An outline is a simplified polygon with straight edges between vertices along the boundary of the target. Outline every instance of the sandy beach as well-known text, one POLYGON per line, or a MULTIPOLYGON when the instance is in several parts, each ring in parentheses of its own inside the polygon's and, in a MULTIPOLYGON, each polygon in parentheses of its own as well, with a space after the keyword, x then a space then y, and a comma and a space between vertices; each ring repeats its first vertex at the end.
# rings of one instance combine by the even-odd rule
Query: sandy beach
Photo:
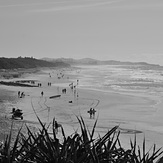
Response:
MULTIPOLYGON (((2 140, 5 134, 9 132, 12 120, 10 113, 13 107, 16 108, 22 109, 23 113, 23 120, 14 120, 15 130, 24 123, 33 127, 39 127, 38 121, 36 115, 44 122, 48 124, 51 123, 54 118, 62 125, 67 135, 69 135, 79 129, 79 124, 76 116, 82 116, 86 123, 88 128, 92 128, 96 119, 98 119, 96 130, 96 133, 101 135, 105 134, 108 130, 117 125, 118 125, 121 132, 121 138, 123 146, 127 148, 129 145, 131 139, 133 140, 136 134, 138 144, 141 146, 145 136, 147 150, 154 144, 156 144, 158 148, 163 146, 162 136, 163 132, 162 125, 162 112, 161 108, 163 105, 162 99, 158 96, 150 95, 146 95, 142 93, 135 93, 128 91, 102 91, 90 89, 85 89, 80 86, 80 80, 78 84, 77 81, 80 77, 79 73, 74 69, 68 68, 70 69, 45 69, 35 73, 27 73, 18 78, 10 79, 6 81, 17 81, 28 80, 35 81, 36 86, 41 82, 41 86, 37 87, 27 87, 11 86, 0 85, 1 95, 1 125, 1 133, 0 139, 2 140), (90 115, 86 112, 91 108, 95 108, 96 112, 94 118, 90 118, 90 115), (18 97, 18 91, 23 92, 26 96, 22 98, 18 97), (72 82, 76 87, 75 92, 69 86, 72 82), (49 98, 56 95, 61 95, 60 97, 54 98, 49 98), (62 89, 66 89, 66 93, 62 93, 62 89), (41 95, 42 90, 44 94, 41 95)), ((57 137, 61 136, 60 130, 57 137)))

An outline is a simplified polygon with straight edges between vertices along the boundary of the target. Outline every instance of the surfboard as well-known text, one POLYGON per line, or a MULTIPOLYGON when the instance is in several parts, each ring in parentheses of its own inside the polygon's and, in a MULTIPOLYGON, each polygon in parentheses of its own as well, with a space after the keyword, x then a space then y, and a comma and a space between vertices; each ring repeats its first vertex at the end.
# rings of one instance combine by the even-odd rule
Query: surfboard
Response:
POLYGON ((48 97, 51 98, 49 99, 60 97, 62 95, 55 95, 53 96, 48 97))

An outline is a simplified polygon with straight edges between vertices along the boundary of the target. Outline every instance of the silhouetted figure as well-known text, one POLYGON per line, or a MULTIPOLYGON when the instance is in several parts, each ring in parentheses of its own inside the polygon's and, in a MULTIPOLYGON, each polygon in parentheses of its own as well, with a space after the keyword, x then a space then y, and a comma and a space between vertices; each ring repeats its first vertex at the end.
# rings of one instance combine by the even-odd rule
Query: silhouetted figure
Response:
POLYGON ((90 110, 88 112, 90 115, 90 120, 92 117, 92 112, 93 114, 92 110, 93 111, 91 107, 90 110))
POLYGON ((40 83, 38 83, 38 87, 41 87, 42 84, 40 83))
POLYGON ((48 82, 48 86, 51 86, 51 84, 52 83, 48 82))
POLYGON ((69 85, 71 89, 72 91, 73 89, 73 83, 70 83, 69 85))
POLYGON ((14 108, 12 108, 12 113, 14 113, 16 109, 14 108))
POLYGON ((92 117, 95 118, 95 112, 96 112, 94 108, 92 110, 92 117))
POLYGON ((62 93, 65 94, 66 94, 66 88, 64 89, 62 89, 62 93))
POLYGON ((20 97, 20 91, 18 91, 18 97, 20 97))
POLYGON ((20 96, 20 98, 23 98, 25 95, 23 91, 20 96))
POLYGON ((45 95, 44 94, 43 90, 41 93, 41 96, 45 95))
POLYGON ((96 112, 94 108, 89 108, 91 109, 87 112, 90 114, 90 119, 95 117, 95 112, 96 112))
POLYGON ((55 125, 54 123, 55 127, 54 125, 55 129, 56 135, 58 132, 59 125, 57 121, 55 119, 55 125))

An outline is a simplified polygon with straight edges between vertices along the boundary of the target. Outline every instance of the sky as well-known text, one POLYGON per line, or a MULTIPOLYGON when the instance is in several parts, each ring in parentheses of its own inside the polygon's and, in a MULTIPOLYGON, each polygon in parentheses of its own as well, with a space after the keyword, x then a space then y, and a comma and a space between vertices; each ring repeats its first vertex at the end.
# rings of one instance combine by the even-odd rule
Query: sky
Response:
POLYGON ((0 0, 0 57, 32 57, 39 59, 44 57, 53 58, 72 58, 77 59, 86 58, 90 58, 102 60, 113 60, 139 62, 145 62, 163 65, 163 0, 0 0))

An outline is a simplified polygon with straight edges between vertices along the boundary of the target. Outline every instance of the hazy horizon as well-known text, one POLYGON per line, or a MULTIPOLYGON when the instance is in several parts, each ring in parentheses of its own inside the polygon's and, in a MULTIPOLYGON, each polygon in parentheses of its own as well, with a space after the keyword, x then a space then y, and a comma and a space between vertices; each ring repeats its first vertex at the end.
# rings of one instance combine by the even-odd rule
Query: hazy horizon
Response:
POLYGON ((90 58, 101 60, 114 60, 121 61, 142 62, 163 65, 163 24, 162 20, 163 10, 163 1, 159 0, 136 0, 138 1, 130 0, 66 0, 68 1, 62 0, 19 0, 15 1, 11 0, 0 0, 0 20, 1 24, 0 37, 0 57, 33 57, 39 59, 44 57, 53 58, 73 58, 75 59, 90 58))

